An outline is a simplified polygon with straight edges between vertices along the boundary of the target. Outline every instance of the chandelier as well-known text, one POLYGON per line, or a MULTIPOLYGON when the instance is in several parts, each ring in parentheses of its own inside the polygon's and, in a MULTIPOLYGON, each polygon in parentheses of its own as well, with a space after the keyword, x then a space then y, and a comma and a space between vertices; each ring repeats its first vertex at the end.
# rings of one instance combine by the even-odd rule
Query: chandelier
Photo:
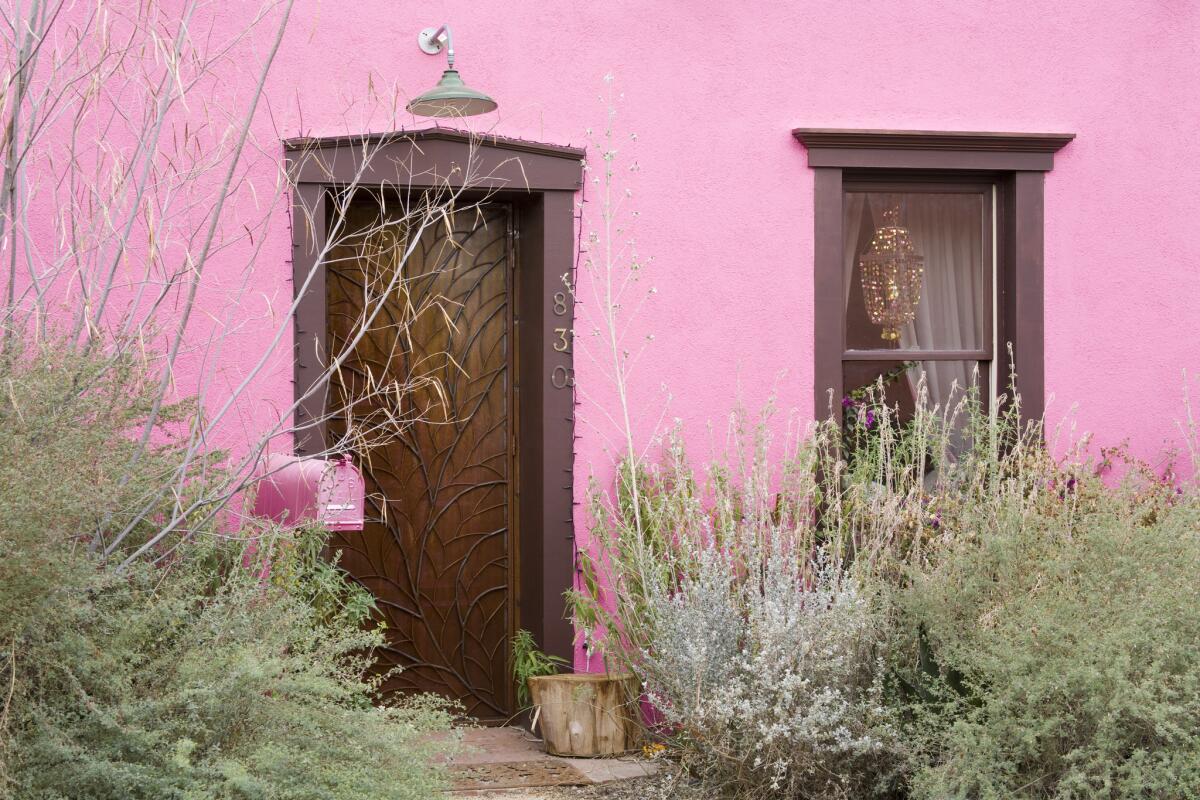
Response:
POLYGON ((887 342, 899 339, 899 329, 914 319, 920 300, 923 272, 923 258, 916 251, 908 231, 899 225, 899 208, 893 208, 884 212, 884 225, 877 229, 872 239, 870 249, 859 261, 860 274, 866 309, 872 322, 882 327, 881 338, 887 342))

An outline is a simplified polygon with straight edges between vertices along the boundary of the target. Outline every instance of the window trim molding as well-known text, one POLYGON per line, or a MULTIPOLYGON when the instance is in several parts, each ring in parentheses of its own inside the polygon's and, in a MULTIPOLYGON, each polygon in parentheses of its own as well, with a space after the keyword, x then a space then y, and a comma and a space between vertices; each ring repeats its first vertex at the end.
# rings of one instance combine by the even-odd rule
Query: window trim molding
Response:
POLYGON ((797 128, 792 131, 794 137, 808 149, 809 167, 832 167, 874 169, 979 170, 994 171, 1049 171, 1053 166, 1053 155, 1075 138, 1072 133, 958 132, 809 128, 797 128))
POLYGON ((986 176, 997 184, 997 301, 1002 339, 996 343, 999 375, 1006 381, 1016 364, 1016 387, 1021 396, 1024 419, 1040 420, 1045 404, 1044 342, 1044 173, 1053 167, 1054 154, 1072 140, 1075 134, 960 132, 796 128, 792 135, 807 148, 809 165, 814 171, 814 419, 835 412, 834 405, 843 394, 842 363, 844 351, 843 270, 843 173, 865 170, 917 175, 941 174, 950 177, 972 172, 986 176))
POLYGON ((576 253, 575 194, 582 187, 585 149, 438 128, 325 138, 304 137, 283 141, 286 169, 292 184, 292 281, 297 304, 294 319, 294 397, 299 401, 294 448, 302 456, 324 449, 324 427, 304 423, 322 417, 328 389, 322 358, 327 346, 325 273, 316 262, 326 244, 331 195, 347 186, 374 191, 459 187, 468 171, 477 177, 469 187, 513 205, 519 238, 516 260, 517 363, 519 392, 518 531, 515 604, 519 625, 532 631, 546 652, 571 660, 575 639, 563 594, 574 582, 574 485, 575 404, 572 353, 555 349, 554 327, 572 328, 574 307, 555 298, 565 290, 561 275, 573 273, 576 253), (364 165, 364 149, 374 152, 364 165), (300 291, 311 272, 306 292, 300 291))

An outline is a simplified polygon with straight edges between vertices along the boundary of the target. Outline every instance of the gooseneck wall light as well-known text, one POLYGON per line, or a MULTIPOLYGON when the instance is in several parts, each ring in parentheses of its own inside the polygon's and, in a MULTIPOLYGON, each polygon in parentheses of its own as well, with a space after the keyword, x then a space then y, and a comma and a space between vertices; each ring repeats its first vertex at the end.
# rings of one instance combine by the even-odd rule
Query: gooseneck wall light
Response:
POLYGON ((426 28, 418 34, 419 49, 428 54, 435 55, 446 49, 448 65, 441 78, 435 87, 411 100, 406 109, 416 115, 428 117, 461 117, 478 115, 495 110, 498 105, 492 98, 465 85, 455 67, 455 54, 451 31, 448 25, 426 28))

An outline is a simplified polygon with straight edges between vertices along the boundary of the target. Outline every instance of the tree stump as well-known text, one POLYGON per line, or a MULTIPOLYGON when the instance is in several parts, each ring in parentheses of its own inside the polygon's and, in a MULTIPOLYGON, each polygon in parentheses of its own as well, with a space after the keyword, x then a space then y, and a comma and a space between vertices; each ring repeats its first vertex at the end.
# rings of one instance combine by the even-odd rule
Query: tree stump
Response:
POLYGON ((636 681, 630 673, 573 673, 530 677, 528 681, 532 699, 547 751, 553 755, 573 757, 590 757, 616 755, 633 749, 637 736, 637 728, 634 717, 638 695, 636 681))

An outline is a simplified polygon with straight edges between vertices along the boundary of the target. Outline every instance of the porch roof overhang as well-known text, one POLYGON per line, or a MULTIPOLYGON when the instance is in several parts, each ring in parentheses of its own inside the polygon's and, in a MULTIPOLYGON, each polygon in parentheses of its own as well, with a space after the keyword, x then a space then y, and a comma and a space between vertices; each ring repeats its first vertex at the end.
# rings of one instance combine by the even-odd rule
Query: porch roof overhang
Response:
POLYGON ((543 143, 441 127, 368 134, 354 136, 300 137, 283 141, 289 178, 296 184, 419 187, 469 187, 487 190, 529 191, 533 189, 575 191, 582 187, 582 165, 586 152, 583 148, 543 143))

